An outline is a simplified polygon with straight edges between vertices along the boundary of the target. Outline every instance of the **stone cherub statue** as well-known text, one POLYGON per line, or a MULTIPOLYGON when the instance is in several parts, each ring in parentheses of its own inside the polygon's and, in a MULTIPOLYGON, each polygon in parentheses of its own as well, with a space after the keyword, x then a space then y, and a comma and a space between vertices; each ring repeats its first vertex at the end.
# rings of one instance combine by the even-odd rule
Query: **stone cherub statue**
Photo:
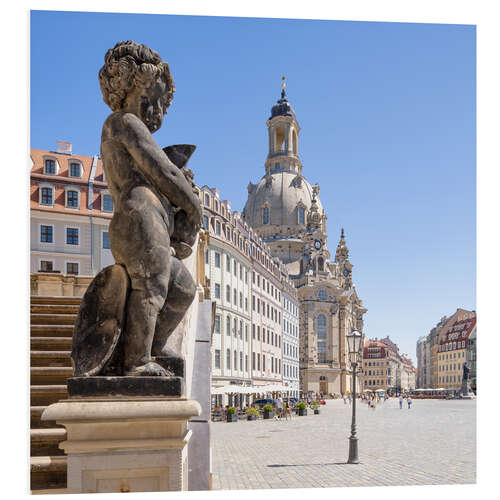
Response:
POLYGON ((105 174, 114 203, 115 211, 109 227, 110 247, 116 264, 103 269, 95 278, 83 298, 74 331, 72 357, 76 376, 109 375, 148 376, 170 376, 172 372, 154 361, 152 357, 175 359, 182 356, 166 347, 166 341, 184 316, 195 295, 195 283, 181 260, 189 255, 201 226, 201 207, 192 182, 193 173, 184 167, 196 146, 187 145, 171 146, 161 150, 151 135, 162 126, 163 117, 172 100, 175 89, 169 66, 155 51, 132 41, 118 43, 105 54, 105 63, 98 75, 105 103, 114 111, 104 122, 101 140, 101 153, 105 174))

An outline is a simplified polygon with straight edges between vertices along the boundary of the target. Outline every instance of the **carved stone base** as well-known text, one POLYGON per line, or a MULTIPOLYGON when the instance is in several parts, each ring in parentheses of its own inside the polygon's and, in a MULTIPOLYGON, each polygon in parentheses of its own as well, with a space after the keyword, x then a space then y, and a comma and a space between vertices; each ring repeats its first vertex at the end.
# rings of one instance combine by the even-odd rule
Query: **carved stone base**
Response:
POLYGON ((95 398, 106 397, 139 397, 145 395, 149 397, 159 397, 172 396, 179 397, 183 395, 184 383, 184 379, 178 376, 173 377, 140 376, 136 377, 93 376, 95 377, 72 377, 67 380, 68 393, 70 398, 81 397, 90 397, 95 398))
POLYGON ((175 491, 188 490, 188 443, 192 432, 188 428, 188 420, 201 414, 201 407, 195 400, 179 399, 146 399, 142 398, 95 400, 88 399, 66 399, 50 406, 42 414, 42 420, 53 420, 67 428, 67 440, 58 445, 67 453, 68 470, 67 475, 68 493, 119 492, 175 491))

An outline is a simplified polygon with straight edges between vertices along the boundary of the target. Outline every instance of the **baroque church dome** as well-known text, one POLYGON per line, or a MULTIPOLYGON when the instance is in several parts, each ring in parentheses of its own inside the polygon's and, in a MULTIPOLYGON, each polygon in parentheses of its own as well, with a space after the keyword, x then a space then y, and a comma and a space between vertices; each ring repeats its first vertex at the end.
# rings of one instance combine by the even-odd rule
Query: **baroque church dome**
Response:
MULTIPOLYGON (((296 261, 304 255, 304 237, 315 228, 326 232, 326 217, 319 198, 319 185, 312 186, 302 174, 302 166, 298 152, 300 127, 297 121, 295 113, 287 98, 283 83, 281 97, 271 109, 271 115, 267 122, 269 141, 269 149, 265 164, 265 173, 258 183, 248 185, 248 198, 243 211, 244 220, 270 245, 272 252, 287 264, 296 261), (310 225, 313 221, 317 225, 310 225)), ((322 240, 326 245, 326 237, 322 240)))
MULTIPOLYGON (((276 226, 285 226, 297 232, 306 228, 306 218, 301 222, 299 210, 303 208, 305 217, 311 208, 313 196, 313 188, 305 178, 295 172, 287 171, 279 171, 263 177, 257 185, 249 185, 248 199, 244 209, 245 219, 253 229, 258 229, 265 225, 276 226), (264 207, 269 207, 269 220, 264 219, 264 207)), ((321 214, 323 209, 318 196, 315 196, 319 211, 321 214)))

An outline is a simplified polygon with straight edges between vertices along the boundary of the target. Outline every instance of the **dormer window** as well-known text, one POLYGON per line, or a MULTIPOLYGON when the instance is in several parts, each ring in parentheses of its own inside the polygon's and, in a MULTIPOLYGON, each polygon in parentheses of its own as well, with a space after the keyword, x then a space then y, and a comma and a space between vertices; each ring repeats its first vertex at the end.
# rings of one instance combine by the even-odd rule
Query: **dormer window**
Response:
POLYGON ((49 174, 54 175, 56 172, 56 164, 54 159, 46 159, 45 162, 45 174, 49 174))
POLYGON ((114 207, 113 202, 111 195, 107 194, 103 194, 102 197, 102 211, 107 212, 113 212, 114 207))
POLYGON ((210 207, 210 196, 207 194, 205 194, 204 197, 204 204, 209 207, 210 207))
POLYGON ((79 163, 73 162, 71 163, 70 164, 70 176, 73 177, 77 177, 77 178, 81 177, 81 166, 79 163))

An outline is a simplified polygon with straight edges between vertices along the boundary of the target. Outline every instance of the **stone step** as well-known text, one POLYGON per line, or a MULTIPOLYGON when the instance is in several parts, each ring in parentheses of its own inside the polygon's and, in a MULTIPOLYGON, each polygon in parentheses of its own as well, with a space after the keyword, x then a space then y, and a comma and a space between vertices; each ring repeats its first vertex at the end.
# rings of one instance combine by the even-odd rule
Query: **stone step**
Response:
POLYGON ((32 304, 30 307, 30 312, 33 314, 77 314, 79 309, 79 305, 53 304, 32 304))
POLYGON ((31 384, 35 385, 58 384, 66 384, 67 378, 73 376, 73 367, 45 366, 39 367, 30 367, 30 374, 31 384))
POLYGON ((31 457, 30 464, 31 474, 31 488, 32 492, 43 491, 51 493, 54 491, 66 488, 67 460, 67 456, 39 456, 35 457, 31 457))
POLYGON ((30 342, 32 350, 41 351, 47 351, 66 350, 71 349, 72 345, 72 337, 37 337, 31 337, 30 342))
POLYGON ((31 335, 37 337, 47 336, 48 337, 71 337, 73 333, 73 325, 34 325, 32 324, 30 328, 31 335))
POLYGON ((54 350, 50 351, 36 351, 32 350, 30 354, 30 363, 31 367, 71 367, 71 350, 64 350, 58 351, 54 350))
POLYGON ((66 399, 68 396, 67 392, 67 388, 65 384, 55 384, 51 385, 31 385, 31 406, 47 406, 51 404, 55 403, 62 399, 66 399))
POLYGON ((31 449, 30 451, 31 457, 40 456, 57 456, 64 455, 64 451, 58 447, 59 443, 66 439, 66 429, 55 427, 53 428, 31 429, 30 433, 31 449))
POLYGON ((31 325, 73 325, 76 319, 77 315, 75 314, 31 314, 31 325))
POLYGON ((79 306, 82 299, 81 297, 59 296, 33 296, 33 294, 30 298, 31 305, 40 305, 44 304, 57 305, 77 305, 79 306))

